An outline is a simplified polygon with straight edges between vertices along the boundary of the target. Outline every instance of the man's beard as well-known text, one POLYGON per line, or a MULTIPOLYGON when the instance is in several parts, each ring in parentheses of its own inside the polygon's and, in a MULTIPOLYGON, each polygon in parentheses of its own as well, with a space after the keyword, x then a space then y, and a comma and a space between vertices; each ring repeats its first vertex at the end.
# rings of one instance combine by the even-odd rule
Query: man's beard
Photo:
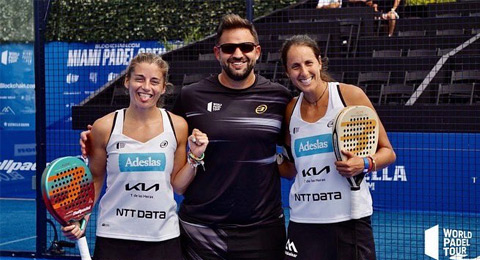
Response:
POLYGON ((237 73, 240 71, 236 71, 231 68, 228 66, 231 62, 231 60, 227 60, 227 63, 223 63, 222 66, 222 68, 229 77, 230 78, 235 81, 240 81, 244 80, 249 76, 255 65, 255 62, 250 62, 250 59, 247 59, 247 67, 245 71, 243 73, 239 74, 237 73))

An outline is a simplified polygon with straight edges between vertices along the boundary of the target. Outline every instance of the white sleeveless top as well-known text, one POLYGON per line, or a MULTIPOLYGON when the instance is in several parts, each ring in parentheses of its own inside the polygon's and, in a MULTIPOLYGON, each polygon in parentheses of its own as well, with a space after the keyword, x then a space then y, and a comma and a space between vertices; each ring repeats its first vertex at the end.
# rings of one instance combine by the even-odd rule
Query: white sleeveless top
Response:
POLYGON ((174 156, 177 146, 176 138, 169 115, 164 109, 160 109, 162 115, 164 132, 144 143, 123 135, 124 110, 116 110, 116 118, 110 139, 106 147, 107 157, 107 168, 106 191, 99 204, 99 215, 97 223, 97 236, 111 238, 144 241, 162 241, 180 236, 179 231, 178 217, 176 212, 177 206, 170 180, 170 176, 173 169, 174 156))
MULTIPOLYGON (((292 153, 294 157, 297 174, 289 195, 290 211, 290 219, 295 222, 302 223, 335 223, 350 220, 350 186, 346 178, 339 174, 334 163, 336 159, 334 153, 332 139, 332 129, 336 115, 345 105, 340 93, 337 82, 328 82, 329 94, 328 106, 325 116, 312 124, 301 119, 300 107, 303 97, 303 93, 300 94, 293 110, 289 127, 291 138, 292 153)), ((361 185, 362 209, 362 218, 373 214, 372 200, 368 186, 364 179, 361 185)))

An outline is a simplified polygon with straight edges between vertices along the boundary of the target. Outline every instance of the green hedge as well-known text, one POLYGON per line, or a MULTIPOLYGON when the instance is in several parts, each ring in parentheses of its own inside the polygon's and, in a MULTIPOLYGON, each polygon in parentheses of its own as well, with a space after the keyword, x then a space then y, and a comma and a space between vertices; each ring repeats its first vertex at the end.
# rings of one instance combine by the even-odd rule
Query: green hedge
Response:
POLYGON ((0 0, 0 42, 29 42, 33 41, 34 37, 33 23, 33 0, 0 0))
MULTIPOLYGON (((120 42, 136 40, 184 40, 188 42, 198 40, 213 33, 219 19, 223 14, 234 13, 244 16, 246 11, 246 0, 122 0, 52 0, 48 19, 46 35, 46 41, 84 42, 120 42)), ((33 0, 0 0, 0 42, 26 42, 34 40, 33 19, 33 0)), ((257 17, 297 2, 297 0, 254 0, 254 15, 257 17)))
POLYGON ((456 2, 456 0, 406 0, 406 5, 410 6, 425 5, 437 3, 447 3, 456 2))
MULTIPOLYGON (((86 42, 119 42, 137 40, 184 40, 188 42, 198 40, 213 33, 220 17, 227 13, 237 13, 245 17, 245 0, 228 1, 224 0, 202 0, 165 0, 161 1, 145 0, 55 0, 51 7, 46 36, 47 41, 86 42)), ((296 2, 296 0, 257 0, 254 6, 254 12, 256 16, 261 15, 296 2)))

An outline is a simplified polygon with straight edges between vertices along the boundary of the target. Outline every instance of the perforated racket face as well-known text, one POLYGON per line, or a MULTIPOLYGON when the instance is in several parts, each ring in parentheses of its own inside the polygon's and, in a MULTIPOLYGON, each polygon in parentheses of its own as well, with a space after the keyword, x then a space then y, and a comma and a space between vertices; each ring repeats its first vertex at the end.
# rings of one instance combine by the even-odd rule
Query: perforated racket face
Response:
POLYGON ((340 152, 342 150, 349 151, 360 157, 365 157, 374 154, 376 151, 378 143, 378 136, 379 132, 378 117, 374 111, 370 108, 365 106, 350 106, 343 109, 337 116, 334 129, 334 137, 333 135, 335 153, 338 160, 346 160, 346 156, 340 152))
POLYGON ((52 162, 44 171, 42 175, 42 195, 47 208, 54 218, 63 225, 73 221, 81 220, 85 215, 91 212, 94 202, 94 189, 93 178, 89 169, 83 161, 75 157, 63 157, 52 162))

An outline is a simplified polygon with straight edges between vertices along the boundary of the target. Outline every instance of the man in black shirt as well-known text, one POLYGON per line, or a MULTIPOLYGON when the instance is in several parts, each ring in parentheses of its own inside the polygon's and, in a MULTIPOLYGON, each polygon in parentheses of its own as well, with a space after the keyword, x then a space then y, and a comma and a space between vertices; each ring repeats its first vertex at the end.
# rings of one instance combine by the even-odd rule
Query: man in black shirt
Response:
POLYGON ((222 68, 221 73, 207 78, 183 88, 173 110, 175 114, 183 116, 187 121, 190 129, 197 128, 208 134, 210 141, 209 146, 205 153, 205 170, 199 166, 196 176, 185 193, 179 214, 181 223, 182 244, 185 259, 284 259, 285 227, 281 198, 281 188, 277 165, 275 161, 276 145, 281 138, 281 127, 286 105, 291 97, 289 91, 282 86, 254 73, 254 66, 261 52, 257 34, 253 25, 247 20, 235 15, 226 15, 222 19, 217 31, 214 53, 222 68))

